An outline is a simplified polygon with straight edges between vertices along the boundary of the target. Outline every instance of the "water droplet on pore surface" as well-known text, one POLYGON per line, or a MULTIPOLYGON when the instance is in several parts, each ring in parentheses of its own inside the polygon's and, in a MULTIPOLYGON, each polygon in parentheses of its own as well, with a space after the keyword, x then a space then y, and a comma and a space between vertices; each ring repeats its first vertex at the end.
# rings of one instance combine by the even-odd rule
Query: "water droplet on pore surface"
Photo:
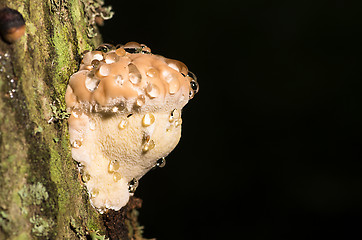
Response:
POLYGON ((141 82, 142 77, 138 69, 135 65, 131 63, 131 64, 128 65, 129 69, 129 79, 132 84, 137 84, 141 82))
POLYGON ((150 98, 154 98, 158 96, 159 94, 159 89, 155 84, 149 83, 146 88, 146 92, 147 94, 150 98))
POLYGON ((123 120, 119 123, 118 128, 122 130, 125 129, 128 123, 129 122, 125 119, 126 120, 123 120))
POLYGON ((82 177, 83 182, 88 182, 91 178, 90 174, 87 172, 83 172, 82 177))
POLYGON ((71 144, 73 148, 78 148, 82 146, 82 142, 79 140, 75 140, 75 142, 74 140, 72 144, 71 144))
POLYGON ((153 149, 155 146, 155 144, 153 140, 151 140, 147 141, 144 145, 142 150, 144 151, 142 152, 148 152, 148 151, 153 149))
POLYGON ((166 161, 165 157, 163 157, 157 161, 156 166, 157 167, 162 168, 166 165, 166 161))
POLYGON ((153 124, 155 120, 155 118, 153 114, 152 113, 148 113, 146 114, 145 114, 142 120, 142 125, 145 127, 147 127, 153 124))
POLYGON ((173 109, 170 114, 169 118, 169 122, 173 122, 175 120, 179 119, 181 115, 178 109, 173 109))
POLYGON ((96 89, 97 89, 98 86, 100 82, 100 80, 94 77, 89 77, 87 76, 85 81, 85 85, 88 90, 92 92, 96 89))
POLYGON ((117 172, 116 171, 113 175, 113 179, 115 182, 119 181, 122 177, 121 173, 117 172))
POLYGON ((138 180, 134 178, 129 182, 129 193, 134 193, 136 190, 139 184, 138 180))
POLYGON ((118 170, 119 170, 120 166, 120 162, 118 161, 112 160, 114 161, 110 161, 108 168, 108 172, 112 173, 118 170))

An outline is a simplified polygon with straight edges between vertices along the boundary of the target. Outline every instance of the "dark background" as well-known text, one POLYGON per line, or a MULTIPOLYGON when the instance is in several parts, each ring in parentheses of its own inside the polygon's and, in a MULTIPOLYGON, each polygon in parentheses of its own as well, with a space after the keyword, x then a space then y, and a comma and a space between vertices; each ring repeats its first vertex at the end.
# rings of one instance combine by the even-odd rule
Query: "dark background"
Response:
POLYGON ((155 53, 183 61, 197 76, 200 84, 200 91, 183 110, 183 135, 177 148, 168 156, 165 168, 152 171, 142 178, 136 195, 144 200, 140 215, 140 221, 145 227, 145 237, 155 237, 159 240, 225 239, 329 239, 334 236, 343 239, 362 239, 362 153, 362 81, 361 77, 362 31, 362 1, 356 2, 323 0, 313 1, 263 1, 259 0, 239 1, 147 1, 109 1, 105 3, 111 5, 117 14, 100 29, 105 42, 116 44, 134 41, 146 44, 155 53))

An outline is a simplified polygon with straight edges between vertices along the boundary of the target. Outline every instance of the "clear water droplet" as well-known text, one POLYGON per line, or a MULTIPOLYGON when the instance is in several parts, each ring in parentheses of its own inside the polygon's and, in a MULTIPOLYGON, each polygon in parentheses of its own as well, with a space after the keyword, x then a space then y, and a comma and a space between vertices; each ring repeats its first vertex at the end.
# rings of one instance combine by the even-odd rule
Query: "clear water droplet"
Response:
POLYGON ((135 65, 131 63, 131 64, 128 65, 129 69, 129 79, 132 84, 137 84, 141 82, 142 78, 142 77, 139 70, 138 69, 135 65))
POLYGON ((129 182, 129 193, 134 193, 136 190, 139 184, 138 180, 134 178, 129 182))
POLYGON ((122 57, 125 56, 126 52, 123 48, 119 47, 121 48, 118 48, 115 52, 118 56, 122 57))
POLYGON ((99 66, 100 62, 100 60, 96 59, 95 59, 91 61, 91 64, 93 68, 97 68, 99 66))
POLYGON ((145 127, 147 127, 153 124, 155 120, 155 118, 153 114, 152 113, 148 113, 146 114, 145 114, 142 120, 142 125, 145 127))
POLYGON ((104 77, 109 75, 110 74, 110 70, 111 70, 109 65, 108 64, 104 64, 100 66, 99 71, 99 75, 104 76, 104 77))
POLYGON ((150 140, 146 142, 143 147, 142 150, 144 153, 150 151, 148 150, 152 150, 155 146, 155 144, 153 140, 150 140))
POLYGON ((119 56, 114 52, 112 52, 108 53, 105 57, 105 62, 108 64, 110 64, 118 61, 119 60, 119 56))
POLYGON ((158 87, 155 84, 149 83, 146 88, 146 92, 149 97, 152 98, 158 97, 160 92, 158 87))
POLYGON ((121 173, 117 172, 116 171, 113 175, 113 179, 115 182, 119 181, 122 177, 121 173))
POLYGON ((87 76, 85 82, 86 88, 91 92, 92 92, 96 89, 97 89, 98 86, 100 82, 100 80, 94 77, 91 77, 87 76))
POLYGON ((197 81, 196 75, 190 71, 189 70, 187 77, 191 78, 190 79, 190 90, 189 97, 191 100, 194 96, 199 90, 199 85, 197 81))
POLYGON ((140 44, 136 42, 129 42, 127 43, 123 46, 123 47, 126 52, 131 53, 140 53, 142 51, 142 47, 141 44, 140 44))
POLYGON ((88 182, 91 178, 90 174, 87 172, 83 172, 82 177, 82 181, 84 182, 88 182))
POLYGON ((172 122, 180 118, 181 115, 179 110, 177 109, 173 109, 170 114, 169 118, 169 122, 172 122))
POLYGON ((136 101, 136 106, 140 107, 144 105, 145 103, 145 96, 143 95, 139 95, 136 101))
POLYGON ((114 50, 115 48, 112 44, 108 44, 107 43, 99 45, 95 50, 98 51, 100 51, 105 53, 109 51, 114 50))
POLYGON ((152 77, 157 77, 158 75, 158 73, 156 69, 154 68, 149 68, 151 69, 147 70, 146 75, 149 77, 154 78, 152 77))
POLYGON ((140 44, 142 49, 142 53, 147 54, 151 54, 151 49, 144 44, 140 44))
POLYGON ((108 168, 108 172, 111 173, 118 171, 120 167, 120 162, 115 160, 111 161, 110 162, 108 168))
POLYGON ((82 146, 82 141, 80 140, 76 140, 74 141, 73 141, 71 145, 72 145, 73 148, 78 148, 82 146))
POLYGON ((165 157, 163 157, 157 161, 156 166, 157 167, 162 168, 166 165, 166 161, 165 157))

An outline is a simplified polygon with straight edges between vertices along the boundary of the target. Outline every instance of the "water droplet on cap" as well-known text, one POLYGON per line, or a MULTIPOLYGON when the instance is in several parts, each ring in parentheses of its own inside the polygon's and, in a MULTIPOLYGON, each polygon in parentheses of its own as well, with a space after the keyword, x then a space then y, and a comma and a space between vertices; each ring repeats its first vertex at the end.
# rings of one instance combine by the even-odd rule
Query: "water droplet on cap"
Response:
POLYGON ((104 76, 108 76, 110 73, 110 66, 106 64, 104 64, 100 66, 99 71, 99 75, 104 76))
POLYGON ((129 69, 129 79, 132 84, 137 84, 141 82, 142 77, 138 69, 135 65, 131 63, 131 64, 128 65, 129 69))
POLYGON ((98 51, 100 51, 105 53, 114 49, 115 48, 112 44, 108 44, 107 43, 99 45, 95 50, 98 51))
POLYGON ((126 52, 123 48, 119 47, 121 48, 118 48, 115 52, 118 56, 122 57, 125 56, 126 52))
POLYGON ((88 90, 92 92, 96 89, 97 89, 98 86, 100 82, 100 80, 94 77, 89 77, 87 76, 85 81, 85 85, 88 90))
POLYGON ((160 92, 158 87, 155 84, 149 83, 146 88, 146 92, 147 94, 150 98, 154 98, 158 96, 159 96, 159 92, 160 92))
POLYGON ((130 42, 126 43, 123 47, 126 52, 131 53, 140 53, 142 51, 142 47, 139 43, 135 42, 130 42))
POLYGON ((112 52, 108 53, 105 57, 105 62, 108 64, 110 64, 118 61, 119 60, 119 56, 114 52, 112 52))
POLYGON ((152 68, 150 68, 146 73, 147 76, 150 77, 157 77, 158 73, 156 69, 152 68))
POLYGON ((99 66, 100 62, 100 60, 96 59, 95 59, 91 61, 91 64, 93 68, 97 68, 99 66))

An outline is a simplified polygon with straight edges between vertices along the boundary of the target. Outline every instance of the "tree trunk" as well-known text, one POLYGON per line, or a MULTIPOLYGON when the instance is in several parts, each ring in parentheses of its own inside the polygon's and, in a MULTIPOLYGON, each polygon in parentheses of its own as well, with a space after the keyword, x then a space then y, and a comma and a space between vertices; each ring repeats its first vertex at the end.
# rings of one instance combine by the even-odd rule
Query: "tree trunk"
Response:
POLYGON ((103 215, 99 214, 89 203, 87 190, 82 184, 76 162, 71 159, 66 110, 64 96, 69 76, 78 69, 82 51, 91 50, 102 41, 95 25, 96 18, 104 17, 111 10, 101 6, 102 0, 0 0, 0 7, 8 7, 19 11, 26 21, 26 33, 20 40, 12 44, 0 41, 0 202, 0 239, 142 239, 141 234, 142 228, 138 225, 136 208, 140 207, 140 200, 132 198, 125 208, 118 212, 111 211, 103 215))

